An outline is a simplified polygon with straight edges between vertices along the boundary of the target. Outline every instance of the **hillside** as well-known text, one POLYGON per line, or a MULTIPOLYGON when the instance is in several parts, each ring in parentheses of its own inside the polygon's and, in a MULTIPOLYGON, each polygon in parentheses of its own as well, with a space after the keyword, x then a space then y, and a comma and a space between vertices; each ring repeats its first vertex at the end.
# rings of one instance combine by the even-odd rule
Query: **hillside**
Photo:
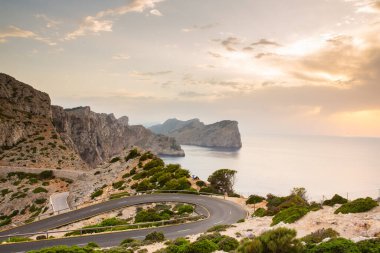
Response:
POLYGON ((7 166, 56 169, 85 169, 95 166, 122 151, 124 147, 137 145, 159 154, 183 156, 184 152, 173 138, 155 134, 142 126, 128 126, 128 117, 124 116, 118 119, 111 114, 99 114, 91 111, 89 107, 83 107, 71 109, 64 109, 58 106, 52 106, 49 95, 35 89, 31 86, 21 82, 6 74, 0 73, 0 166, 7 166))
POLYGON ((206 125, 198 119, 193 119, 186 121, 182 121, 175 119, 169 119, 162 124, 156 125, 149 128, 149 129, 158 134, 163 134, 175 138, 178 143, 186 145, 194 145, 207 147, 228 148, 238 149, 242 146, 240 134, 238 127, 238 122, 236 121, 225 120, 211 124, 206 125))

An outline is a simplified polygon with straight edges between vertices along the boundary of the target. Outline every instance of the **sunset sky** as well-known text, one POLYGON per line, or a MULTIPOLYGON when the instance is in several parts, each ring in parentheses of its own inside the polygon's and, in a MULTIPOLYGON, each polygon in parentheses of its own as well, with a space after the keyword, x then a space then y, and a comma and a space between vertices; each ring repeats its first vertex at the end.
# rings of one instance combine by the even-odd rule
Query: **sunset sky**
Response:
POLYGON ((152 124, 174 117, 184 120, 196 117, 207 123, 225 119, 238 120, 243 134, 254 133, 314 134, 352 136, 380 136, 380 1, 368 0, 131 0, 26 0, 12 1, 0 0, 0 72, 4 72, 49 94, 53 103, 67 107, 88 105, 96 112, 114 113, 117 117, 127 115, 132 123, 152 124))

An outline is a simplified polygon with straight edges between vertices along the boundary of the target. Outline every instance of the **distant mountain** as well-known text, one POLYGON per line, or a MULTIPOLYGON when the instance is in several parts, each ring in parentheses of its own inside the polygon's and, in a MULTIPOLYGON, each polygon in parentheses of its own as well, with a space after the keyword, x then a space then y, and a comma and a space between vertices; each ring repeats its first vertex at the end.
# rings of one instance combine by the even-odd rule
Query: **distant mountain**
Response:
POLYGON ((82 107, 71 109, 64 109, 58 106, 51 106, 49 95, 35 89, 31 86, 21 82, 6 74, 0 73, 0 165, 30 167, 77 169, 84 169, 90 167, 94 167, 98 164, 121 152, 124 148, 134 145, 144 148, 158 154, 184 156, 184 152, 174 139, 166 136, 155 134, 142 126, 130 126, 127 116, 116 119, 113 114, 99 114, 91 111, 89 107, 82 107))
POLYGON ((185 121, 174 119, 169 119, 162 124, 156 125, 149 128, 149 129, 158 134, 163 134, 175 138, 178 143, 186 145, 195 145, 207 147, 233 148, 237 149, 242 147, 241 139, 237 121, 225 120, 211 124, 206 125, 198 119, 193 119, 185 121))

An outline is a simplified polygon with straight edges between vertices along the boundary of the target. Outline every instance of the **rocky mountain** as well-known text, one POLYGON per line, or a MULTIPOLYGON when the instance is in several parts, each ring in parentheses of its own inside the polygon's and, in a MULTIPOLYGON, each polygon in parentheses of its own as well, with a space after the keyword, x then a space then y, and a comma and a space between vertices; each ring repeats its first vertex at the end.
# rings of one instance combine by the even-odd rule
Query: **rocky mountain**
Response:
POLYGON ((233 148, 236 149, 241 148, 242 144, 240 134, 238 127, 238 122, 236 121, 225 120, 211 124, 206 125, 198 119, 193 119, 186 121, 182 121, 175 119, 170 119, 161 124, 150 127, 150 130, 158 134, 163 134, 175 138, 178 143, 186 145, 195 145, 207 147, 233 148))
POLYGON ((24 167, 68 168, 86 168, 87 166, 73 149, 71 149, 62 141, 51 120, 51 108, 49 95, 39 91, 28 85, 18 81, 14 78, 4 74, 0 74, 0 165, 10 165, 24 167))
POLYGON ((0 165, 40 168, 67 169, 84 169, 95 166, 115 154, 119 153, 127 146, 136 145, 159 154, 183 156, 184 152, 173 138, 155 134, 142 126, 128 126, 128 117, 115 118, 112 114, 100 114, 92 112, 89 107, 83 107, 71 109, 64 109, 58 106, 51 106, 50 98, 48 94, 41 92, 26 84, 18 81, 14 78, 0 72, 0 165))
POLYGON ((140 125, 132 126, 128 125, 128 118, 124 116, 118 119, 112 114, 105 114, 92 112, 90 107, 81 107, 70 109, 64 109, 58 106, 52 106, 52 115, 53 123, 59 133, 66 144, 76 149, 84 161, 85 161, 93 167, 98 164, 108 159, 108 158, 121 152, 124 147, 137 146, 154 152, 159 154, 183 156, 184 152, 174 139, 163 135, 154 134, 149 130, 140 125))

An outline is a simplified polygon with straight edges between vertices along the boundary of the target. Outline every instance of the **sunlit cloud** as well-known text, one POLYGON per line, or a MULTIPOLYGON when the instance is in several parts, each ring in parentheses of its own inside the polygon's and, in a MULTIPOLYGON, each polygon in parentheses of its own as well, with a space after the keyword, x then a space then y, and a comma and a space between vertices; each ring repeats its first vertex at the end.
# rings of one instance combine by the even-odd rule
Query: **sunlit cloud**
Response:
POLYGON ((112 59, 115 60, 129 60, 130 58, 130 56, 125 54, 120 54, 112 56, 112 59))
POLYGON ((4 43, 10 38, 16 38, 33 39, 44 43, 48 45, 53 46, 57 44, 48 38, 42 37, 33 32, 28 30, 24 30, 18 27, 14 26, 9 26, 8 28, 3 31, 0 31, 0 43, 4 43))
POLYGON ((182 32, 191 32, 195 31, 204 30, 210 29, 218 26, 220 24, 216 23, 212 23, 214 24, 198 25, 193 25, 192 27, 186 28, 181 29, 182 32))
POLYGON ((45 23, 46 28, 56 28, 60 23, 61 25, 61 22, 53 19, 44 14, 37 14, 34 16, 38 19, 39 19, 43 20, 46 24, 45 23))
POLYGON ((150 14, 157 16, 163 16, 163 15, 159 10, 155 9, 154 9, 150 11, 150 14))
MULTIPOLYGON (((134 0, 126 5, 119 7, 98 12, 95 16, 88 16, 84 18, 78 29, 74 31, 67 34, 64 39, 67 40, 73 40, 77 38, 82 36, 94 34, 98 34, 101 32, 111 32, 114 22, 114 18, 131 12, 136 12, 141 13, 146 9, 150 9, 155 7, 156 3, 164 1, 165 0, 134 0)), ((152 10, 151 14, 156 15, 161 13, 157 10, 152 10)))

